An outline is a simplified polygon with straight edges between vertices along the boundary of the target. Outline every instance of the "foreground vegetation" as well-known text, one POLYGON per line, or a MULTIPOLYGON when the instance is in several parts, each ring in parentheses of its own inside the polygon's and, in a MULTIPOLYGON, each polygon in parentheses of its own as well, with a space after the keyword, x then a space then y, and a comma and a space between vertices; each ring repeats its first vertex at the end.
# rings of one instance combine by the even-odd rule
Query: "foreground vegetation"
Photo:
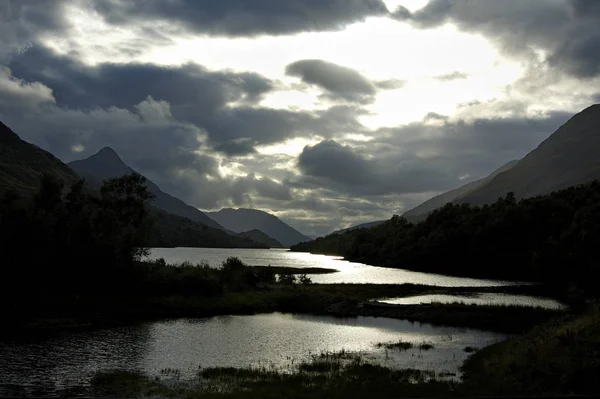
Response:
POLYGON ((350 260, 390 267, 398 267, 421 271, 463 276, 520 280, 534 280, 561 287, 574 285, 591 294, 596 294, 595 284, 600 274, 597 264, 600 235, 600 182, 595 181, 585 185, 575 186, 546 195, 516 201, 512 193, 489 206, 473 207, 468 205, 449 204, 431 213, 426 220, 416 224, 409 223, 406 219, 396 216, 385 223, 368 229, 358 229, 317 239, 311 242, 298 244, 291 250, 340 255, 350 260))

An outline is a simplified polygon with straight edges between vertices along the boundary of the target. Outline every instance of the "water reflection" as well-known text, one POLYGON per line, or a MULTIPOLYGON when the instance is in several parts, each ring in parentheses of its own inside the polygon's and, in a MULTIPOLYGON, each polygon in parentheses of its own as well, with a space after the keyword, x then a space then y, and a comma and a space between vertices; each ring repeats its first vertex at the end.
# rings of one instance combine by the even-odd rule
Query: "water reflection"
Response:
POLYGON ((168 263, 177 264, 187 261, 194 263, 206 262, 213 267, 218 267, 228 256, 236 256, 247 264, 257 266, 277 266, 302 268, 313 267, 319 267, 340 270, 336 273, 310 276, 314 283, 326 284, 343 283, 392 284, 408 283, 451 287, 480 287, 518 285, 518 282, 453 277, 434 274, 414 272, 402 269, 395 269, 370 266, 365 264, 346 261, 338 257, 296 252, 285 250, 251 249, 180 248, 156 248, 151 251, 150 259, 164 258, 168 263))
POLYGON ((278 367, 289 365, 291 360, 308 359, 311 353, 345 350, 363 353, 366 357, 391 367, 410 367, 455 372, 466 357, 463 348, 467 346, 482 347, 503 339, 506 335, 461 328, 442 327, 385 318, 362 317, 345 319, 329 317, 273 313, 250 316, 226 316, 197 320, 182 319, 142 324, 137 326, 104 329, 99 331, 68 334, 45 340, 25 340, 0 343, 1 362, 0 367, 0 395, 15 395, 36 392, 50 392, 86 382, 95 371, 118 368, 142 371, 157 376, 163 368, 179 369, 185 379, 195 376, 199 367, 235 366, 239 367, 260 365, 278 367), (378 342, 392 342, 400 340, 416 343, 429 342, 435 346, 435 350, 421 353, 417 348, 405 352, 387 351, 375 348, 378 342))
POLYGON ((40 392, 46 393, 59 392, 82 381, 87 381, 96 371, 118 368, 135 370, 141 368, 148 349, 148 343, 151 339, 151 325, 140 325, 132 327, 126 327, 96 331, 66 333, 46 339, 27 337, 0 342, 0 353, 2 357, 0 364, 0 395, 7 386, 14 386, 10 391, 10 395, 31 395, 40 392))
POLYGON ((484 305, 508 305, 534 307, 540 307, 548 309, 567 309, 565 305, 553 299, 521 295, 514 295, 495 293, 475 293, 467 295, 426 295, 397 298, 378 299, 379 302, 392 304, 409 305, 436 303, 453 303, 458 302, 467 304, 484 305))

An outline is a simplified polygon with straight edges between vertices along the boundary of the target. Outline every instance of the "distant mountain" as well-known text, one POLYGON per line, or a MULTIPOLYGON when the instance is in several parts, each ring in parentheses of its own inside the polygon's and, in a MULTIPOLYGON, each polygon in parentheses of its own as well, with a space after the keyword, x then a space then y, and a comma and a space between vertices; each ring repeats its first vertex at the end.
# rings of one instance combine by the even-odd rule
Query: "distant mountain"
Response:
POLYGON ((303 241, 311 241, 311 238, 299 232, 276 217, 266 212, 252 209, 236 209, 226 208, 216 212, 207 212, 206 214, 227 229, 237 233, 257 229, 280 242, 285 248, 303 241))
POLYGON ((264 243, 258 242, 249 237, 238 235, 232 235, 220 229, 209 227, 199 222, 196 222, 184 217, 171 214, 163 210, 157 208, 151 207, 151 213, 154 221, 155 235, 147 245, 151 247, 193 247, 216 248, 269 248, 270 246, 264 243))
POLYGON ((270 237, 261 231, 256 229, 255 229, 237 234, 237 237, 249 238, 250 239, 257 243, 263 244, 271 248, 283 248, 283 245, 278 241, 270 237))
POLYGON ((476 189, 458 198, 453 202, 479 205, 491 203, 504 196, 509 192, 514 192, 516 198, 519 199, 547 193, 574 185, 588 182, 600 178, 600 104, 591 106, 574 116, 511 169, 497 175, 490 181, 476 189))
POLYGON ((386 222, 388 220, 378 220, 380 221, 376 221, 364 223, 347 228, 343 229, 337 230, 329 234, 341 234, 350 231, 363 228, 369 228, 374 227, 386 222))
MULTIPOLYGON (((125 164, 116 152, 111 147, 105 147, 97 153, 85 159, 70 162, 69 166, 94 186, 99 187, 103 180, 122 176, 134 172, 134 170, 125 164)), ((199 222, 207 226, 219 229, 223 229, 223 227, 196 208, 185 203, 181 200, 162 191, 156 184, 147 179, 147 187, 155 196, 152 205, 169 213, 187 218, 193 221, 199 222)))
POLYGON ((53 175, 68 185, 78 180, 79 178, 76 173, 58 159, 48 152, 43 150, 36 146, 20 139, 18 135, 0 121, 0 192, 11 189, 25 195, 30 194, 36 191, 43 174, 49 174, 53 175))
POLYGON ((413 222, 416 222, 425 219, 430 212, 447 204, 469 193, 487 183, 499 174, 512 168, 520 161, 514 160, 497 169, 488 176, 471 182, 457 188, 433 197, 416 207, 404 213, 402 216, 413 222))

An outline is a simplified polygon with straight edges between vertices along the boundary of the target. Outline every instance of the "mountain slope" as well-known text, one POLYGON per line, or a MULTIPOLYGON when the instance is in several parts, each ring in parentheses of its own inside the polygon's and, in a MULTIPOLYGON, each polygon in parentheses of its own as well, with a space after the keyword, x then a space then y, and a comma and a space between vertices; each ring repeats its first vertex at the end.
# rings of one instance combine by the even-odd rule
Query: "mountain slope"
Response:
POLYGON ((454 202, 480 205, 493 202, 512 191, 517 199, 544 194, 573 185, 584 183, 600 178, 600 105, 596 104, 589 107, 574 116, 511 169, 500 174, 490 181, 473 191, 459 198, 454 202))
MULTIPOLYGON (((86 159, 70 162, 69 166, 96 187, 100 186, 104 179, 119 177, 135 171, 125 164, 114 150, 109 147, 105 147, 97 153, 86 159)), ((186 204, 181 200, 162 191, 156 184, 147 179, 147 187, 155 196, 152 205, 169 213, 187 218, 193 221, 199 222, 207 226, 219 229, 224 229, 219 224, 194 207, 186 204)))
POLYGON ((18 135, 0 121, 0 192, 8 189, 12 189, 24 195, 30 194, 36 191, 39 185, 40 180, 43 174, 52 174, 67 185, 76 181, 80 178, 76 174, 76 173, 58 159, 48 152, 43 150, 36 146, 20 139, 18 135))
POLYGON ((257 243, 263 244, 271 248, 283 248, 283 245, 278 241, 270 237, 261 231, 256 229, 255 229, 237 234, 237 237, 249 238, 250 239, 257 243))
POLYGON ((368 222, 353 226, 352 226, 348 228, 337 230, 329 234, 342 234, 346 232, 358 229, 365 228, 369 228, 374 227, 386 222, 388 220, 380 220, 378 221, 368 222))
POLYGON ((311 241, 311 238, 302 234, 273 215, 266 212, 252 209, 236 209, 226 208, 216 212, 207 212, 207 215, 227 229, 239 233, 251 230, 257 229, 278 241, 285 247, 288 247, 304 241, 311 241))
POLYGON ((514 160, 497 169, 488 176, 471 182, 457 188, 433 197, 414 208, 406 212, 402 215, 409 220, 414 222, 422 220, 432 211, 469 193, 487 183, 499 174, 512 168, 520 161, 514 160))

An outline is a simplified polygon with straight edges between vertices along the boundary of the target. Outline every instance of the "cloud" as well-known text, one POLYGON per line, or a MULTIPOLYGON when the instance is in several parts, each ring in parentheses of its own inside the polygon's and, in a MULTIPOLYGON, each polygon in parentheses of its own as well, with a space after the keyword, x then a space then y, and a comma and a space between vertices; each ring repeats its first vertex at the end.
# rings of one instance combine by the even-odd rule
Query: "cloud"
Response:
POLYGON ((406 85, 406 81, 405 80, 397 79, 386 79, 388 80, 383 80, 377 81, 374 83, 377 88, 384 90, 393 90, 401 88, 405 86, 406 85))
POLYGON ((57 106, 87 110, 98 108, 118 107, 132 111, 142 101, 148 97, 167 102, 174 118, 193 124, 207 132, 209 142, 218 150, 229 155, 253 154, 255 145, 274 143, 297 136, 326 135, 342 130, 359 131, 363 128, 355 119, 361 113, 350 107, 333 107, 327 110, 310 112, 265 108, 256 105, 265 94, 274 89, 275 83, 259 74, 247 72, 210 71, 198 64, 190 63, 175 67, 166 67, 149 64, 101 64, 92 68, 64 56, 59 56, 40 46, 35 46, 13 60, 9 63, 14 75, 28 81, 37 81, 54 90, 57 106))
POLYGON ((304 83, 316 85, 326 90, 331 97, 337 98, 341 98, 352 101, 369 101, 376 92, 374 85, 365 77, 353 69, 317 59, 308 59, 294 62, 286 66, 286 75, 299 77, 304 83))
POLYGON ((413 123, 402 127, 380 129, 373 135, 373 139, 353 147, 343 145, 333 140, 328 140, 304 148, 297 161, 302 176, 290 182, 297 187, 305 189, 327 188, 332 191, 356 198, 367 198, 392 195, 412 195, 427 192, 438 192, 464 184, 459 177, 469 174, 478 177, 482 177, 508 161, 522 157, 569 118, 569 113, 556 112, 536 119, 524 117, 463 120, 449 121, 447 117, 432 114, 422 122, 413 123), (439 123, 430 124, 431 117, 439 123))
POLYGON ((426 29, 440 26, 446 23, 453 23, 463 31, 481 33, 496 43, 501 50, 508 54, 526 56, 536 60, 540 57, 539 50, 545 51, 543 61, 552 67, 558 68, 576 77, 587 78, 600 75, 600 59, 598 26, 600 25, 600 13, 597 1, 591 0, 560 0, 538 1, 505 0, 501 1, 430 0, 426 6, 412 13, 403 7, 399 7, 393 14, 396 19, 409 22, 414 26, 426 29))
POLYGON ((0 41, 0 62, 7 60, 13 55, 22 51, 38 38, 50 33, 64 30, 68 27, 68 23, 65 18, 64 13, 64 5, 68 3, 63 0, 57 0, 49 2, 44 2, 33 0, 0 0, 0 37, 2 37, 2 41, 0 41))
POLYGON ((349 147, 341 145, 335 141, 331 140, 326 140, 314 146, 306 146, 298 158, 298 164, 303 173, 309 176, 320 178, 348 185, 357 184, 357 185, 364 184, 369 177, 368 164, 365 159, 355 153, 349 147))
POLYGON ((282 35, 310 31, 333 31, 343 29, 346 25, 364 20, 366 17, 387 15, 388 11, 382 0, 288 0, 284 1, 262 0, 226 0, 222 1, 204 0, 179 0, 175 2, 167 2, 160 0, 97 0, 92 3, 94 8, 107 22, 115 25, 142 24, 149 26, 162 23, 198 33, 216 36, 233 36, 282 35))
POLYGON ((456 80, 465 79, 469 76, 467 74, 459 71, 454 71, 454 72, 434 77, 434 79, 441 81, 451 81, 456 80))
POLYGON ((12 76, 11 70, 0 65, 0 92, 2 95, 0 98, 0 107, 9 107, 37 108, 42 105, 48 103, 54 103, 55 99, 51 89, 44 85, 38 82, 27 82, 12 76))

